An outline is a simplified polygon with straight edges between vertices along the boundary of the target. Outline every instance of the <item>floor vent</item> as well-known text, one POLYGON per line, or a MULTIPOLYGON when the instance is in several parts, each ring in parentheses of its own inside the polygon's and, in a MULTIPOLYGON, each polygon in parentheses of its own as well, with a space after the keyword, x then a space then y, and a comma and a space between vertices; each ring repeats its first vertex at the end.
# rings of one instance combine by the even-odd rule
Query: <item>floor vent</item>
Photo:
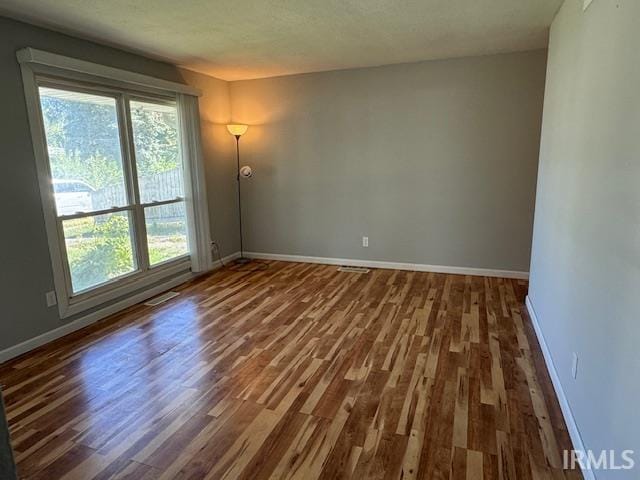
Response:
POLYGON ((165 302, 179 295, 179 293, 177 292, 170 291, 161 295, 150 300, 143 305, 152 306, 156 306, 165 302))
POLYGON ((346 266, 340 266, 337 270, 343 272, 364 273, 369 273, 370 269, 364 267, 346 266))

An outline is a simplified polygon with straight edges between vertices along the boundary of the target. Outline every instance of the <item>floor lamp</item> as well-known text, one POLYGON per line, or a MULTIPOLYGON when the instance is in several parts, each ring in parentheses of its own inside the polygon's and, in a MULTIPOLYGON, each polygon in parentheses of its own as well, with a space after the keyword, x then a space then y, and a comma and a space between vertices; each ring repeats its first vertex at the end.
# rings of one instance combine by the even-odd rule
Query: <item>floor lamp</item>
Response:
POLYGON ((249 258, 244 257, 243 242, 242 213, 241 194, 241 185, 240 180, 241 176, 247 178, 251 176, 252 174, 251 168, 247 166, 240 167, 239 141, 241 136, 246 133, 248 126, 241 124, 228 124, 227 127, 228 131, 236 138, 236 147, 237 185, 238 201, 239 223, 240 247, 240 256, 237 260, 237 264, 245 264, 251 261, 249 258))

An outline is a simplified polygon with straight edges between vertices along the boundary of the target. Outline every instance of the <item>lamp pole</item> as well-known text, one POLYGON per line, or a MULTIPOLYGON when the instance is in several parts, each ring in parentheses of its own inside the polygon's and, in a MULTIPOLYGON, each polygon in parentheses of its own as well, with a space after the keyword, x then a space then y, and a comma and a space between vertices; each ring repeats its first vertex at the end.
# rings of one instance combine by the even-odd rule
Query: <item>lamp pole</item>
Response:
POLYGON ((241 254, 238 263, 248 263, 250 260, 244 257, 243 242, 242 210, 241 197, 240 169, 239 142, 241 135, 235 135, 236 141, 236 152, 237 174, 237 183, 239 218, 239 224, 240 246, 241 254))
POLYGON ((236 138, 236 164, 237 170, 236 174, 238 202, 239 223, 240 245, 240 257, 236 262, 240 264, 245 264, 250 262, 251 260, 244 257, 243 238, 242 212, 241 193, 241 184, 240 179, 241 175, 240 166, 240 161, 239 144, 240 138, 247 130, 249 126, 242 124, 228 124, 226 125, 228 132, 236 138))

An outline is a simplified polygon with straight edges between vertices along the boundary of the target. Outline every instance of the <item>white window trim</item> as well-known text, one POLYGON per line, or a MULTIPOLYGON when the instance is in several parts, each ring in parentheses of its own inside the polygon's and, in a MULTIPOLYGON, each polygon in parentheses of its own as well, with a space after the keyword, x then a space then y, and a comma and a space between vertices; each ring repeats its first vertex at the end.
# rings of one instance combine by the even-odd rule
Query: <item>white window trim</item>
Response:
POLYGON ((65 78, 72 78, 80 81, 88 75, 96 81, 100 78, 117 82, 122 87, 125 83, 127 87, 138 90, 155 92, 162 91, 174 94, 179 93, 198 97, 202 95, 201 90, 190 86, 120 69, 36 49, 28 47, 18 51, 16 55, 21 65, 29 65, 33 68, 38 68, 45 73, 49 67, 64 72, 65 78))
POLYGON ((212 269, 206 188, 200 143, 200 128, 197 101, 200 91, 185 85, 34 49, 28 48, 16 52, 21 68, 42 204, 60 316, 66 318, 121 298, 129 294, 186 271, 203 272, 212 269), (105 87, 110 87, 172 98, 177 101, 185 181, 185 201, 189 230, 189 243, 191 254, 156 266, 144 272, 135 272, 92 290, 72 296, 67 276, 64 254, 64 243, 59 234, 51 178, 47 147, 38 92, 38 76, 53 76, 63 81, 86 82, 105 87))

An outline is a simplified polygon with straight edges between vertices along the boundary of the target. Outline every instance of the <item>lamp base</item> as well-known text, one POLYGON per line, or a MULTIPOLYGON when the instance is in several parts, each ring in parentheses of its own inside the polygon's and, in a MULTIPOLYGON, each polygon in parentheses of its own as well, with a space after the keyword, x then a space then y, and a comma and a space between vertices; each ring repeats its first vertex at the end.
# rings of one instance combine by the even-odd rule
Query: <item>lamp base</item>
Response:
POLYGON ((235 264, 240 265, 245 265, 251 262, 252 260, 252 259, 244 257, 241 257, 235 260, 235 264))

